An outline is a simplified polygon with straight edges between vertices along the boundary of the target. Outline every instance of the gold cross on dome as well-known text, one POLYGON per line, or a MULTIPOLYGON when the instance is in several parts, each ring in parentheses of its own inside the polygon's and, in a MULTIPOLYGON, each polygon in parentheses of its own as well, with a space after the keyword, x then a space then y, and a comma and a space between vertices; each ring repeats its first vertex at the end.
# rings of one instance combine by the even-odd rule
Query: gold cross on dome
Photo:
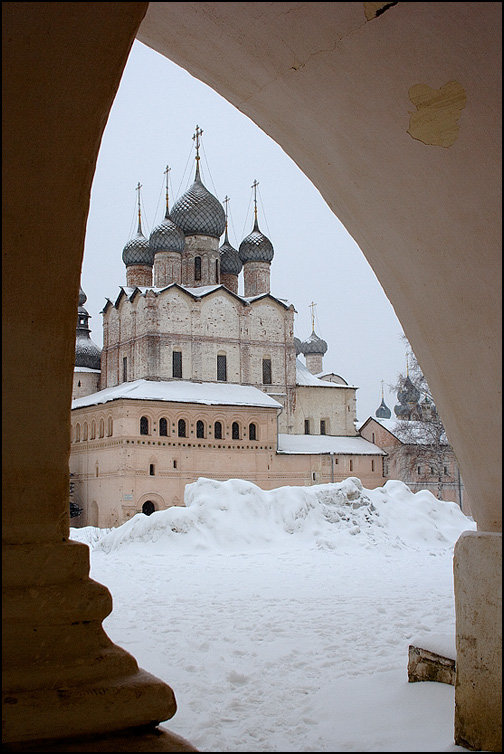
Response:
POLYGON ((196 127, 195 133, 192 138, 195 142, 196 152, 196 160, 200 160, 199 159, 200 138, 203 132, 203 130, 199 128, 198 124, 196 127))

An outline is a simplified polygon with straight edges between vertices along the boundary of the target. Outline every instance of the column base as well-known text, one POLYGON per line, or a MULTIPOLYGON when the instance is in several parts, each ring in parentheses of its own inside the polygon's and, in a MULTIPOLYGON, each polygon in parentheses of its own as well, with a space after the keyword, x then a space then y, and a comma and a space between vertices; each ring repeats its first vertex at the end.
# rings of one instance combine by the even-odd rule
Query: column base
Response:
POLYGON ((457 650, 455 694, 455 743, 471 750, 497 752, 502 750, 502 535, 497 532, 464 532, 456 543, 454 553, 454 577, 456 620, 456 646, 457 650))

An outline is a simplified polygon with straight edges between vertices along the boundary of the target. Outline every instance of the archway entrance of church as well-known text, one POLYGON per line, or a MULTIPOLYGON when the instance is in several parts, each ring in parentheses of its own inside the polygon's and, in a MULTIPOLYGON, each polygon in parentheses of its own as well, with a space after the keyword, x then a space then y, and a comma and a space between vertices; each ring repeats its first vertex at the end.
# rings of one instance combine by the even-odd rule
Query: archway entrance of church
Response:
POLYGON ((150 500, 148 500, 143 503, 142 507, 142 511, 145 515, 150 516, 156 509, 154 503, 150 500))

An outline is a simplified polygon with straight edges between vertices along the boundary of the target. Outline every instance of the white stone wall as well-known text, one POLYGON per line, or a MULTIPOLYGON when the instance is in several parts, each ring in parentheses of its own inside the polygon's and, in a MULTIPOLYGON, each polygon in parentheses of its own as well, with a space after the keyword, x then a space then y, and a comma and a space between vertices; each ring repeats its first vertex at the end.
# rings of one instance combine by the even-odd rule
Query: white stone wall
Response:
POLYGON ((304 434, 305 430, 304 423, 307 418, 310 422, 310 434, 320 435, 320 420, 326 420, 326 434, 333 435, 355 436, 358 434, 355 428, 354 420, 356 419, 356 388, 350 387, 334 387, 298 386, 296 390, 296 402, 294 414, 293 429, 293 434, 304 434))

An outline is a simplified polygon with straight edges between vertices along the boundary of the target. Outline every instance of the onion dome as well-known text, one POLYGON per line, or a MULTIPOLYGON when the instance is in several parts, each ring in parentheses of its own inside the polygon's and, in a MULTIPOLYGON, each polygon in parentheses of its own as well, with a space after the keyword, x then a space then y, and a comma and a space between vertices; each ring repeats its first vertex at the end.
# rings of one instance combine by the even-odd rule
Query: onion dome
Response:
POLYGON ((274 250, 271 242, 259 229, 256 217, 252 232, 242 241, 239 247, 238 253, 243 264, 253 261, 266 262, 271 262, 274 255, 274 250))
POLYGON ((173 221, 183 232, 186 236, 199 235, 206 235, 219 239, 225 228, 225 215, 223 207, 217 198, 208 191, 201 181, 199 170, 199 163, 197 163, 195 178, 194 182, 189 188, 173 205, 171 215, 173 221))
POLYGON ((122 256, 122 260, 127 267, 133 265, 143 265, 152 267, 153 263, 154 255, 150 248, 149 243, 143 234, 141 224, 140 195, 140 190, 141 186, 139 183, 137 187, 138 195, 138 222, 137 233, 134 238, 127 242, 123 249, 122 256))
POLYGON ((376 411, 374 415, 378 418, 387 419, 391 418, 391 411, 385 403, 383 397, 380 405, 376 411))
POLYGON ((239 275, 243 265, 237 250, 228 242, 227 228, 224 242, 220 247, 220 269, 221 273, 228 274, 239 275))
POLYGON ((328 347, 326 342, 322 339, 317 336, 313 330, 309 338, 301 343, 301 351, 305 356, 308 354, 318 354, 323 355, 327 351, 328 347))
POLYGON ((185 237, 182 231, 172 220, 167 210, 164 220, 157 226, 152 231, 149 238, 149 248, 154 258, 155 253, 162 251, 183 253, 185 246, 185 237))
POLYGON ((300 355, 302 353, 301 349, 302 343, 300 339, 296 337, 294 337, 294 344, 296 351, 296 356, 300 355))
POLYGON ((101 349, 90 339, 90 329, 88 324, 90 316, 83 304, 87 298, 81 287, 79 295, 79 302, 76 332, 75 363, 75 367, 83 367, 100 370, 101 365, 101 349))
POLYGON ((406 404, 417 403, 420 397, 420 392, 415 386, 410 379, 408 375, 404 381, 401 388, 398 392, 397 395, 400 404, 406 404))

